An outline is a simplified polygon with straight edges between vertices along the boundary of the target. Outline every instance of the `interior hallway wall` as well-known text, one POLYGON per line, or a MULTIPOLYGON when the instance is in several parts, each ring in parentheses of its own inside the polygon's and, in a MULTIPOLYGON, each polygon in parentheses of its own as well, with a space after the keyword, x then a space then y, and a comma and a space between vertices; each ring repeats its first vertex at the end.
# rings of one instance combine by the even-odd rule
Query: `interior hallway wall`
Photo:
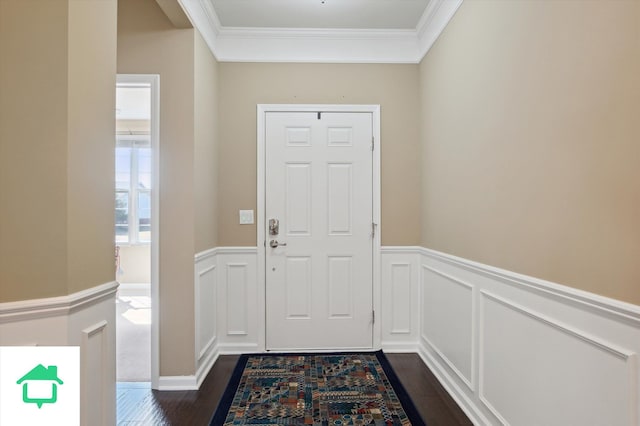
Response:
POLYGON ((160 271, 160 376, 194 375, 195 370, 194 279, 194 256, 198 249, 215 247, 215 217, 208 215, 215 207, 215 179, 205 183, 197 180, 216 176, 214 155, 215 151, 215 107, 217 100, 215 94, 215 60, 211 54, 203 49, 203 41, 193 28, 183 29, 175 28, 154 0, 118 0, 118 73, 160 74, 160 80, 160 257, 159 261, 160 271))
POLYGON ((218 64, 199 32, 196 30, 194 41, 194 111, 195 115, 194 156, 195 218, 194 222, 195 242, 195 252, 198 253, 218 246, 217 225, 217 219, 218 163, 218 145, 217 141, 218 121, 218 64))
POLYGON ((640 305, 640 225, 640 77, 640 1, 597 2, 563 1, 477 1, 465 1, 420 66, 421 135, 423 145, 422 246, 640 305))
POLYGON ((420 241, 420 147, 418 117, 418 67, 413 65, 346 64, 224 63, 219 63, 220 105, 224 106, 219 112, 219 154, 224 160, 219 165, 220 184, 218 198, 218 237, 220 246, 256 246, 256 225, 238 225, 238 209, 256 209, 257 186, 256 167, 256 104, 381 104, 381 225, 383 245, 417 245, 420 241))
POLYGON ((37 1, 1 0, 0 8, 0 303, 67 295, 113 281, 114 262, 113 223, 114 128, 116 48, 116 1, 37 1))

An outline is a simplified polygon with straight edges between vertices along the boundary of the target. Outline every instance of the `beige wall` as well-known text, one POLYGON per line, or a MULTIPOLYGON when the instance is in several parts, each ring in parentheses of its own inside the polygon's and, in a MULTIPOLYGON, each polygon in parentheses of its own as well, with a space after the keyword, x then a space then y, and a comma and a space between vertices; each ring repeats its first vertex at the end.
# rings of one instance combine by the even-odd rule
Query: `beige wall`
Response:
POLYGON ((116 1, 39 1, 1 0, 0 8, 0 302, 23 300, 65 295, 113 280, 113 189, 110 183, 113 179, 113 111, 115 106, 116 20, 116 1))
POLYGON ((219 163, 220 181, 218 199, 218 237, 220 246, 256 246, 256 226, 238 224, 238 209, 256 209, 256 104, 267 103, 381 104, 382 240, 383 245, 412 245, 420 243, 420 148, 418 130, 418 68, 414 65, 285 64, 219 63, 220 106, 219 155, 224 160, 219 163))
POLYGON ((423 246, 640 305, 640 103, 640 1, 609 2, 555 1, 465 1, 420 67, 423 153, 422 242, 423 246))
POLYGON ((212 248, 217 246, 217 195, 218 179, 217 170, 218 166, 217 137, 218 124, 217 120, 218 112, 218 64, 200 34, 196 31, 195 36, 194 94, 195 110, 194 186, 195 190, 195 217, 194 224, 196 253, 212 248))
POLYGON ((154 0, 118 0, 118 73, 160 74, 160 233, 159 285, 160 301, 160 375, 193 374, 195 366, 193 349, 194 335, 193 267, 194 245, 193 221, 194 213, 193 186, 193 140, 194 136, 193 67, 193 29, 175 29, 154 0))
POLYGON ((70 293, 114 280, 114 203, 113 192, 115 131, 114 126, 117 34, 117 0, 69 0, 68 99, 68 155, 67 174, 68 280, 70 293))
POLYGON ((205 48, 203 41, 194 29, 176 29, 154 0, 118 0, 118 73, 160 74, 160 232, 159 246, 160 288, 160 372, 161 376, 190 375, 195 374, 194 295, 194 253, 215 246, 215 218, 210 214, 215 208, 215 147, 216 65, 215 60, 205 48))

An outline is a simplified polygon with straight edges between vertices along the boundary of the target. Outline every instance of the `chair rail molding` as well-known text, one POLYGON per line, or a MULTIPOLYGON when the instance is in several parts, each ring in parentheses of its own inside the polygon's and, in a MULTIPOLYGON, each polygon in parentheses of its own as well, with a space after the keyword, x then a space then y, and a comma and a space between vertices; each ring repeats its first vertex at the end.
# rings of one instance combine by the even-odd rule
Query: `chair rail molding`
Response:
POLYGON ((116 375, 115 324, 115 299, 118 283, 114 281, 106 283, 68 295, 47 298, 0 303, 0 346, 80 346, 80 379, 83 392, 80 402, 82 424, 103 425, 113 425, 116 421, 115 379, 116 375), (98 395, 98 398, 87 398, 86 395, 98 395), (96 375, 96 368, 100 373, 96 375))

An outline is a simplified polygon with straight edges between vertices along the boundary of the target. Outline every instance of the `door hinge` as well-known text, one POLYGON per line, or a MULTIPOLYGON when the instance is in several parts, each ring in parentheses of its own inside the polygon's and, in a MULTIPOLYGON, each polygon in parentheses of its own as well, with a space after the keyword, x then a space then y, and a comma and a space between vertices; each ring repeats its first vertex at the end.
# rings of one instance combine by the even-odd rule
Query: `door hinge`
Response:
POLYGON ((373 136, 372 135, 371 151, 374 151, 375 147, 375 137, 373 136))
POLYGON ((372 321, 374 325, 375 323, 375 312, 376 311, 372 310, 372 321))
POLYGON ((377 225, 376 223, 372 223, 372 238, 375 238, 377 225))

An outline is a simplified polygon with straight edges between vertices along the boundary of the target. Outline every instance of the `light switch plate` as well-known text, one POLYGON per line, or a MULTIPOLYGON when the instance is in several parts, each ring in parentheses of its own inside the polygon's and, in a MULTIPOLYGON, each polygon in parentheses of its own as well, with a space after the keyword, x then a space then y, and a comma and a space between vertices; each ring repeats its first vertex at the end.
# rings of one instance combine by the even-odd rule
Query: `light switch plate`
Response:
POLYGON ((240 224, 254 224, 254 210, 239 210, 239 216, 240 224))

